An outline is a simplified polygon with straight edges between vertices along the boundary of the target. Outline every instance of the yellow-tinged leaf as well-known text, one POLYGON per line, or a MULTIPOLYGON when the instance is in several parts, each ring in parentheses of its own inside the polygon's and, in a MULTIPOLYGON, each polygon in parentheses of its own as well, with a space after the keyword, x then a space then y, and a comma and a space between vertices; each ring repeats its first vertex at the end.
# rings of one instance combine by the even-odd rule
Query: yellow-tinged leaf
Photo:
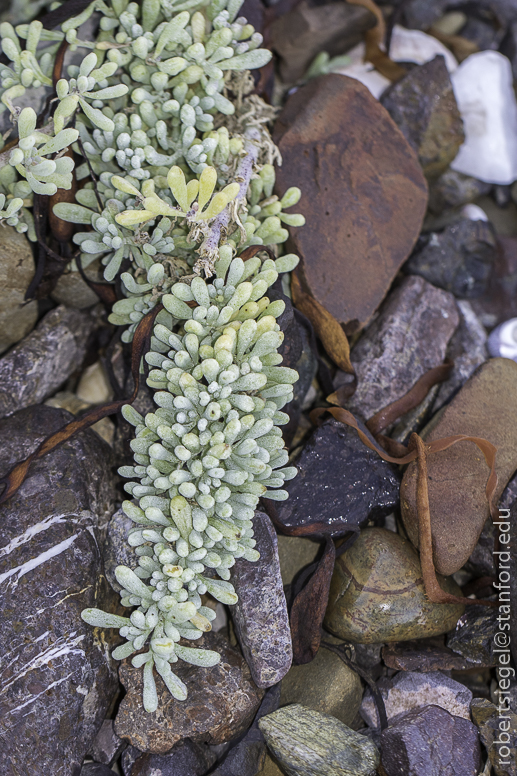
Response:
POLYGON ((198 214, 198 218, 206 219, 210 219, 216 216, 223 211, 228 203, 228 199, 226 195, 222 192, 218 192, 212 199, 204 212, 198 214))
POLYGON ((152 196, 144 199, 144 208, 148 211, 154 214, 159 215, 175 216, 178 215, 178 211, 174 209, 165 202, 156 196, 152 196))
POLYGON ((187 188, 184 174, 180 167, 174 166, 169 171, 167 177, 167 181, 173 195, 183 211, 187 213, 189 206, 187 195, 187 188))
POLYGON ((135 187, 125 179, 120 176, 114 175, 111 179, 111 183, 116 189, 132 195, 132 196, 139 197, 140 193, 136 187, 135 187))
POLYGON ((156 213, 146 210, 133 211, 129 210, 116 215, 115 218, 116 222, 123 226, 130 226, 145 222, 156 217, 156 213))
POLYGON ((199 195, 198 199, 199 205, 199 209, 202 210, 209 201, 217 182, 217 175, 216 170, 212 167, 206 167, 202 172, 199 181, 199 195))
POLYGON ((228 203, 236 198, 240 191, 240 183, 234 182, 225 187, 222 191, 226 196, 228 203))
POLYGON ((347 337, 339 322, 313 297, 303 290, 296 273, 291 274, 291 287, 294 304, 311 322, 328 355, 340 369, 350 374, 356 374, 350 360, 350 349, 347 337))
POLYGON ((197 179, 193 179, 187 185, 186 190, 187 196, 188 208, 189 210, 198 193, 199 189, 199 182, 197 179))

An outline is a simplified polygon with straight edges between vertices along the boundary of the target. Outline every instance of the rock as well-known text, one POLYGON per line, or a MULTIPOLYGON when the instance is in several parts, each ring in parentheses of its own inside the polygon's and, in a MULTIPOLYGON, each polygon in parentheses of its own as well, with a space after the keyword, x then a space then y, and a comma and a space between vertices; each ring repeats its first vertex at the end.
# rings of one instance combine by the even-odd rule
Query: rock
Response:
MULTIPOLYGON (((421 278, 413 276, 405 278, 386 300, 377 319, 366 330, 351 351, 351 359, 358 378, 358 387, 346 406, 351 412, 367 420, 383 408, 405 395, 418 379, 430 369, 443 363, 449 342, 460 320, 455 301, 451 294, 436 288, 421 278)), ((339 388, 345 374, 338 372, 334 387, 339 388)))
MULTIPOLYGON (((53 396, 45 401, 45 405, 52 407, 64 409, 75 415, 92 406, 88 403, 77 397, 77 395, 68 391, 60 391, 53 396)), ((108 417, 104 417, 90 427, 106 442, 112 446, 115 431, 115 427, 112 420, 108 417)))
POLYGON ((435 0, 431 4, 425 0, 411 0, 404 4, 403 17, 405 22, 408 27, 414 30, 424 30, 434 25, 440 18, 449 4, 449 0, 435 0))
POLYGON ((262 693, 252 681, 249 669, 241 655, 232 648, 221 633, 208 633, 194 643, 196 647, 213 649, 221 654, 221 662, 214 667, 206 669, 179 661, 174 671, 188 687, 188 698, 184 701, 178 701, 173 698, 159 676, 155 673, 159 701, 157 712, 142 714, 142 697, 143 683, 142 670, 133 667, 129 660, 123 661, 119 669, 119 676, 126 689, 126 694, 119 707, 115 723, 115 733, 142 751, 157 754, 166 754, 182 739, 187 737, 197 743, 221 744, 241 735, 249 726, 260 704, 262 693))
POLYGON ((497 663, 497 657, 494 651, 496 647, 494 640, 494 634, 498 629, 497 619, 498 613, 497 609, 489 609, 485 606, 469 606, 458 621, 454 630, 447 636, 447 646, 455 652, 473 663, 483 667, 494 667, 497 663))
POLYGON ((284 772, 280 769, 275 760, 267 753, 263 764, 261 768, 257 773, 257 776, 284 776, 284 772))
MULTIPOLYGON (((70 307, 78 309, 84 309, 92 306, 96 304, 100 301, 99 296, 87 284, 83 279, 78 271, 69 271, 64 273, 60 276, 54 289, 51 294, 51 298, 59 304, 65 304, 70 307)), ((85 270, 86 275, 90 278, 95 281, 99 280, 100 261, 97 260, 85 270)))
POLYGON ((82 374, 76 390, 76 394, 79 399, 91 405, 104 403, 108 401, 112 398, 113 392, 104 369, 100 361, 98 361, 86 368, 82 374))
POLYGON ((94 328, 94 320, 87 314, 61 306, 51 311, 41 320, 36 329, 0 360, 0 417, 4 417, 32 404, 40 403, 54 393, 81 364, 85 356, 89 337, 94 328))
MULTIPOLYGON (((491 519, 487 519, 477 543, 469 558, 464 568, 470 574, 475 578, 486 576, 495 576, 496 574, 493 554, 496 529, 491 519)), ((505 506, 502 502, 505 494, 502 495, 500 505, 505 506)), ((505 492, 512 483, 511 480, 505 492)))
POLYGON ((356 527, 363 525, 369 520, 379 519, 392 511, 398 503, 399 480, 394 468, 362 443, 355 430, 334 420, 328 420, 316 429, 295 462, 298 470, 297 477, 285 484, 290 497, 284 502, 275 502, 278 520, 284 525, 298 527, 308 525, 313 522, 321 522, 337 531, 341 525, 341 534, 347 530, 347 526, 356 527))
POLYGON ((443 56, 439 55, 429 62, 413 69, 405 76, 384 92, 380 100, 411 146, 416 152, 427 179, 435 179, 447 169, 464 140, 463 126, 452 88, 451 82, 443 56))
MULTIPOLYGON (((500 592, 500 603, 499 610, 502 620, 506 624, 509 620, 510 628, 510 649, 513 659, 515 665, 517 665, 517 500, 512 506, 509 514, 510 522, 504 526, 505 529, 509 527, 510 542, 500 549, 507 549, 510 556, 498 556, 501 562, 509 566, 509 569, 504 569, 510 575, 509 587, 504 590, 505 594, 504 599, 500 592)), ((500 511, 499 515, 500 519, 505 520, 500 511)), ((517 715, 517 700, 514 710, 517 715)), ((500 565, 500 572, 504 571, 500 565)), ((508 537, 508 531, 505 532, 508 537)), ((499 526, 500 530, 504 529, 499 526)))
POLYGON ((424 673, 439 671, 457 671, 469 669, 476 666, 466 659, 445 646, 430 644, 428 640, 416 640, 390 644, 383 647, 382 654, 383 662, 387 667, 397 671, 417 671, 424 673))
POLYGON ((121 766, 124 776, 131 776, 131 772, 134 764, 139 757, 141 756, 142 752, 134 747, 132 746, 127 746, 127 747, 122 754, 120 761, 121 766))
POLYGON ((118 737, 114 732, 112 719, 105 719, 96 735, 90 748, 89 753, 95 762, 111 765, 119 756, 126 747, 128 745, 118 737))
POLYGON ((265 717, 260 721, 259 726, 266 740, 268 747, 278 760, 282 768, 288 776, 374 776, 379 760, 377 749, 373 743, 354 731, 332 716, 308 709, 300 705, 296 704, 281 709, 265 717))
POLYGON ((511 184, 517 177, 517 105, 512 84, 513 79, 510 61, 497 51, 481 51, 468 57, 452 75, 453 88, 464 124, 466 140, 451 165, 452 169, 490 183, 511 184))
POLYGON ((321 548, 321 544, 308 538, 296 537, 282 535, 278 535, 278 550, 283 586, 290 585, 301 570, 315 561, 321 548))
POLYGON ((433 705, 429 705, 422 709, 413 711, 396 721, 381 734, 381 742, 382 764, 388 776, 407 776, 413 774, 420 776, 442 776, 446 774, 453 776, 477 776, 481 767, 481 751, 475 726, 468 720, 450 714, 443 709, 433 705))
POLYGON ((492 273, 497 251, 497 246, 493 227, 485 221, 464 219, 449 226, 441 233, 431 233, 426 245, 410 258, 405 268, 408 273, 421 276, 434 285, 452 293, 459 298, 468 299, 482 296, 487 290, 490 277, 492 273))
MULTIPOLYGON (((331 583, 328 606, 324 624, 335 636, 356 643, 372 643, 402 641, 444 633, 453 628, 463 611, 463 606, 456 604, 432 604, 425 595, 419 558, 413 547, 399 535, 383 528, 365 528, 350 548, 337 558, 331 583)), ((445 591, 460 595, 461 591, 454 581, 443 577, 438 580, 445 591)))
MULTIPOLYGON (((455 35, 459 33, 464 26, 467 20, 466 14, 460 11, 452 11, 445 14, 432 24, 434 30, 446 35, 455 35)), ((417 3, 422 4, 421 0, 417 0, 417 3)), ((408 26, 412 27, 413 25, 409 24, 408 26)), ((430 25, 424 25, 427 26, 432 26, 430 25)))
POLYGON ((471 708, 472 718, 479 730, 480 738, 488 753, 488 757, 494 770, 495 776, 515 776, 517 765, 517 714, 511 711, 506 703, 500 709, 485 698, 475 698, 472 702, 471 708))
MULTIPOLYGON (((470 720, 470 704, 472 700, 472 693, 463 685, 438 671, 423 674, 415 672, 401 672, 391 679, 383 678, 378 681, 377 686, 384 700, 388 722, 413 710, 422 708, 429 705, 440 707, 456 717, 460 717, 466 720, 470 720)), ((376 706, 371 691, 367 689, 361 705, 360 712, 361 716, 370 727, 375 728, 379 727, 379 721, 376 706)))
POLYGON ((429 210, 434 213, 438 214, 450 207, 460 207, 469 203, 491 190, 492 186, 471 176, 467 176, 454 170, 449 169, 442 174, 439 178, 430 185, 429 198, 429 210))
POLYGON ((454 364, 450 377, 439 386, 433 409, 434 413, 447 402, 463 385, 472 375, 478 366, 487 361, 487 336, 486 331, 468 301, 458 299, 457 303, 460 320, 459 325, 449 342, 446 355, 454 364))
POLYGON ((275 124, 274 138, 282 153, 283 164, 277 173, 277 188, 282 194, 289 186, 297 185, 303 190, 299 208, 306 218, 306 228, 292 234, 292 247, 301 258, 300 276, 305 287, 338 321, 349 324, 348 330, 358 330, 369 320, 386 293, 399 268, 409 254, 419 233, 427 201, 427 187, 415 155, 387 113, 358 81, 335 74, 330 74, 312 80, 291 96, 275 124))
POLYGON ((19 234, 13 227, 3 226, 0 233, 0 353, 27 335, 33 329, 38 317, 38 301, 24 302, 25 294, 34 275, 35 267, 32 251, 29 242, 24 234, 19 234))
POLYGON ((135 552, 135 549, 129 545, 127 540, 130 529, 134 527, 134 522, 127 517, 121 508, 115 512, 108 524, 106 536, 102 549, 106 578, 113 589, 118 593, 122 589, 115 577, 115 568, 119 565, 124 565, 130 568, 136 568, 138 563, 138 557, 135 552))
MULTIPOLYGON (((1 773, 40 776, 44 773, 66 776, 79 774, 82 763, 117 689, 116 669, 107 654, 116 643, 107 632, 92 629, 82 621, 80 614, 85 607, 97 607, 111 611, 116 604, 102 574, 102 561, 98 547, 102 527, 111 507, 111 454, 108 446, 89 430, 31 464, 26 480, 0 511, 0 579, 2 586, 0 645, 3 662, 1 673, 0 731, 2 738, 1 773)), ((46 436, 56 431, 71 418, 66 412, 37 405, 0 421, 0 437, 10 443, 0 448, 0 474, 5 475, 15 463, 30 454, 46 436)))
POLYGON ((187 739, 178 745, 170 754, 160 755, 148 753, 141 754, 135 761, 129 774, 137 776, 203 776, 215 762, 215 755, 206 745, 202 746, 187 739))
MULTIPOLYGON (((440 574, 449 575, 459 570, 467 561, 477 542, 489 513, 485 490, 488 468, 481 452, 470 443, 460 443, 444 451, 429 456, 427 462, 429 481, 429 498, 435 567, 440 574)), ((489 359, 480 367, 452 400, 424 431, 422 435, 427 442, 458 434, 470 435, 487 439, 497 447, 497 468, 498 482, 495 494, 496 503, 517 466, 517 452, 513 431, 513 419, 517 412, 517 364, 507 359, 489 359)), ((412 462, 405 471, 401 487, 401 513, 410 540, 418 547, 418 520, 416 512, 416 489, 417 467, 412 462)))
POLYGON ((105 764, 94 762, 88 762, 83 765, 80 771, 80 776, 111 776, 115 772, 105 764))
POLYGON ((500 230, 503 226, 497 223, 497 212, 509 215, 513 224, 517 225, 517 207, 513 204, 507 210, 514 209, 510 213, 497 207, 493 210, 486 208, 490 213, 491 220, 499 236, 497 240, 498 248, 497 256, 486 294, 482 297, 472 300, 472 307, 485 327, 492 329, 499 324, 517 316, 517 238, 513 236, 504 236, 504 232, 514 231, 509 229, 503 229, 503 236, 500 230))
MULTIPOLYGON (((351 725, 359 709, 362 696, 362 686, 358 674, 347 666, 337 654, 321 646, 314 659, 309 663, 292 667, 282 681, 281 706, 294 703, 299 704, 309 709, 331 715, 347 725, 351 725)), ((333 639, 331 643, 340 643, 333 639)))
POLYGON ((259 721, 266 715, 271 713, 277 709, 280 698, 280 684, 266 692, 252 725, 242 740, 230 749, 219 766, 211 772, 211 776, 256 776, 265 761, 267 753, 264 737, 259 728, 259 721))
POLYGON ((511 359, 517 362, 517 318, 513 318, 497 326, 490 334, 487 345, 489 352, 492 357, 502 357, 511 359))
POLYGON ((232 612, 237 638, 256 685, 263 688, 272 686, 280 681, 290 668, 293 656, 291 636, 286 601, 282 585, 276 533, 269 517, 257 511, 253 523, 256 548, 260 553, 260 559, 253 564, 243 559, 238 559, 233 567, 232 582, 239 599, 232 612))
POLYGON ((292 83, 302 78, 315 56, 322 50, 333 56, 343 53, 361 41, 364 33, 376 24, 375 16, 365 8, 339 3, 331 3, 313 6, 304 0, 291 11, 282 15, 274 21, 269 30, 271 37, 271 46, 280 58, 280 75, 284 83, 292 83))

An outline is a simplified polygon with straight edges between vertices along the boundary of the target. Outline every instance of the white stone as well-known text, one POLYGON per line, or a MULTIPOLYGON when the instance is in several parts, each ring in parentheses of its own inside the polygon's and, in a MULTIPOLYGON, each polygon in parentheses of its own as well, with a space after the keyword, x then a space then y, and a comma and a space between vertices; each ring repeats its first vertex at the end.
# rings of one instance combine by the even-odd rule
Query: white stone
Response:
POLYGON ((468 220, 479 221, 479 220, 488 222, 489 220, 488 216, 482 208, 472 203, 469 203, 463 207, 460 212, 462 217, 468 220))
POLYGON ((465 140, 451 166, 454 170, 486 182, 503 185, 510 184, 517 179, 517 105, 513 88, 512 68, 508 59, 496 51, 484 51, 470 55, 451 76, 454 92, 464 124, 465 140))
MULTIPOLYGON (((438 55, 443 55, 449 73, 454 72, 458 66, 456 59, 449 50, 435 38, 423 32, 416 30, 409 30, 398 25, 394 25, 390 47, 390 56, 392 60, 400 62, 413 62, 417 64, 423 64, 433 59, 438 55)), ((346 53, 351 63, 333 71, 358 80, 368 88, 374 97, 378 99, 390 84, 390 80, 375 70, 373 64, 364 61, 365 51, 365 44, 361 43, 346 53)))

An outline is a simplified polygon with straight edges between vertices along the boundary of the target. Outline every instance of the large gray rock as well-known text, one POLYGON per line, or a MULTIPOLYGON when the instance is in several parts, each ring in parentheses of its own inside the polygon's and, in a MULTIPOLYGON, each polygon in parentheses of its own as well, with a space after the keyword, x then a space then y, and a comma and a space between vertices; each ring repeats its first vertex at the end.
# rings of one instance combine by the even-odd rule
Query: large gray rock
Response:
MULTIPOLYGON (((110 448, 93 432, 87 431, 31 465, 27 478, 18 491, 0 509, 0 587, 2 618, 0 629, 0 653, 3 659, 0 674, 0 734, 2 741, 0 772, 3 776, 41 776, 44 772, 56 776, 76 776, 117 688, 116 671, 108 655, 112 646, 110 633, 92 629, 81 620, 80 612, 87 607, 109 608, 115 606, 102 573, 98 526, 111 511, 110 448)), ((39 405, 26 409, 0 421, 0 437, 10 443, 0 447, 0 475, 6 474, 15 462, 29 455, 48 434, 55 432, 71 417, 67 412, 39 405)))
POLYGON ((31 247, 25 235, 17 233, 14 228, 3 225, 0 229, 0 353, 27 335, 36 323, 38 315, 38 301, 25 302, 24 297, 35 271, 35 266, 31 247))
POLYGON ((60 306, 52 310, 41 320, 36 329, 0 360, 0 417, 4 417, 28 406, 42 402, 54 393, 82 363, 85 356, 89 337, 95 326, 92 317, 79 311, 60 306))
POLYGON ((203 776, 215 762, 215 756, 209 748, 186 739, 182 742, 169 754, 161 755, 146 753, 139 756, 134 763, 129 773, 138 776, 203 776))
POLYGON ((94 740, 90 748, 89 753, 95 762, 110 765, 122 752, 126 748, 127 744, 118 737, 114 732, 112 719, 105 719, 94 740))
POLYGON ((120 507, 111 518, 107 527, 106 538, 103 545, 103 551, 104 565, 106 577, 111 586, 118 593, 122 589, 117 580, 115 574, 115 570, 118 565, 128 566, 130 568, 136 568, 138 564, 138 557, 135 552, 135 548, 131 547, 128 542, 128 538, 129 530, 134 527, 134 522, 129 519, 120 507))
MULTIPOLYGON (((449 341, 459 323, 459 317, 454 297, 449 293, 435 287, 422 278, 413 276, 405 278, 397 289, 392 292, 381 309, 380 315, 361 337, 351 352, 351 359, 357 374, 358 386, 353 396, 346 405, 349 410, 367 420, 380 410, 403 396, 426 371, 443 363, 449 341)), ((343 381, 344 373, 338 373, 335 385, 339 386, 343 381)))
POLYGON ((382 733, 381 742, 382 764, 388 776, 477 776, 481 765, 481 752, 477 730, 470 720, 453 716, 443 709, 433 705, 429 705, 421 709, 415 710, 398 719, 382 733))
POLYGON ((232 581, 239 599, 232 611, 237 637, 255 683, 260 687, 269 687, 280 681, 290 668, 292 661, 292 645, 287 606, 282 584, 276 533, 268 516, 256 511, 254 521, 254 537, 257 542, 256 548, 260 553, 260 559, 253 563, 240 559, 236 561, 232 575, 232 581))

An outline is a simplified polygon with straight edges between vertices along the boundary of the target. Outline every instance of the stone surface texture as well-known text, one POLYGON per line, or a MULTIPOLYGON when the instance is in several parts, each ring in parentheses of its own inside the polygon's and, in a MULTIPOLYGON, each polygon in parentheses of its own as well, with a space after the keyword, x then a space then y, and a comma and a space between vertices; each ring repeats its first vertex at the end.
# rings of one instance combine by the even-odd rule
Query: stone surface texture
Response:
POLYGON ((35 330, 19 343, 0 360, 0 417, 4 417, 30 405, 42 402, 55 392, 82 363, 85 356, 89 337, 94 328, 94 320, 85 313, 61 306, 50 311, 39 323, 35 330))
POLYGON ((198 743, 220 744, 240 735, 247 730, 259 706, 263 692, 252 681, 249 669, 243 658, 220 633, 208 633, 194 643, 196 647, 213 649, 221 655, 221 662, 212 668, 202 668, 179 661, 173 670, 188 687, 188 698, 184 701, 176 701, 155 672, 155 678, 159 700, 157 712, 142 714, 143 675, 141 669, 134 668, 128 660, 124 661, 119 668, 119 676, 126 689, 126 694, 119 707, 115 723, 115 732, 138 749, 155 754, 166 754, 181 740, 187 737, 198 743))
POLYGON ((24 337, 31 331, 37 320, 38 314, 38 301, 25 302, 24 297, 34 275, 35 267, 32 251, 29 243, 25 235, 17 233, 13 227, 2 225, 0 233, 0 353, 24 337))
MULTIPOLYGON (((454 716, 470 720, 470 705, 473 695, 468 688, 439 671, 422 674, 418 672, 400 672, 391 679, 381 678, 377 684, 384 700, 388 721, 414 710, 430 705, 444 709, 454 716)), ((379 727, 377 708, 370 690, 367 688, 360 709, 360 714, 367 724, 373 728, 379 727)))
MULTIPOLYGON (((482 453, 471 443, 458 443, 447 450, 429 456, 427 460, 429 479, 429 497, 435 566, 438 572, 445 575, 453 574, 464 565, 475 547, 489 513, 485 490, 489 470, 482 453)), ((495 494, 495 504, 517 466, 517 448, 514 431, 514 419, 517 415, 517 363, 507 359, 497 358, 488 360, 477 370, 453 399, 423 432, 423 437, 428 441, 459 434, 470 435, 487 439, 497 447, 497 469, 498 481, 495 494)), ((402 517, 410 540, 418 547, 418 520, 416 512, 416 466, 412 462, 405 471, 401 487, 401 507, 402 517)))
MULTIPOLYGON (((40 776, 43 772, 59 776, 77 776, 117 688, 116 670, 107 653, 117 644, 112 639, 113 632, 93 629, 82 621, 80 614, 85 607, 111 608, 117 606, 102 573, 102 561, 99 549, 100 529, 111 509, 110 449, 94 432, 87 431, 31 465, 25 482, 0 510, 0 567, 2 622, 0 630, 0 653, 3 657, 0 675, 0 733, 2 740, 0 772, 4 776, 40 776)), ((0 448, 0 471, 2 475, 36 448, 47 435, 54 432, 70 419, 69 413, 43 406, 26 409, 0 421, 0 437, 10 443, 0 448)))
MULTIPOLYGON (((51 295, 52 299, 59 304, 66 304, 67 306, 79 309, 84 309, 93 306, 99 302, 99 297, 85 282, 78 271, 64 272, 60 277, 51 295)), ((86 268, 85 273, 92 281, 102 281, 100 260, 97 260, 86 268)))
POLYGON ((396 643, 384 646, 382 650, 382 659, 386 666, 397 671, 416 671, 423 673, 438 671, 465 670, 477 666, 445 646, 430 644, 426 639, 396 643))
POLYGON ((429 196, 429 208, 432 213, 438 214, 449 208, 460 207, 474 201, 480 196, 488 193, 492 188, 491 184, 479 180, 471 176, 467 176, 454 170, 448 169, 439 178, 430 185, 429 196))
POLYGON ((232 571, 232 582, 239 599, 232 612, 237 637, 254 681, 258 687, 266 688, 278 683, 288 671, 292 662, 292 645, 287 606, 282 584, 276 533, 269 517, 265 514, 256 511, 253 523, 256 548, 260 553, 259 561, 251 563, 243 559, 237 559, 232 571))
POLYGON ((95 762, 102 763, 109 765, 118 757, 127 746, 126 742, 122 741, 114 732, 112 719, 105 719, 96 735, 94 740, 90 748, 89 753, 95 762))
POLYGON ((446 170, 456 155, 464 139, 463 127, 444 57, 439 55, 429 62, 410 70, 407 74, 384 92, 380 100, 411 146, 416 151, 426 178, 435 179, 446 170))
MULTIPOLYGON (((298 472, 297 476, 285 484, 290 497, 284 502, 276 502, 278 518, 285 526, 302 526, 315 522, 321 522, 332 528, 341 523, 355 527, 363 525, 370 519, 379 519, 390 513, 398 505, 399 493, 399 477, 393 467, 364 445, 355 430, 337 421, 328 420, 315 430, 295 462, 298 472)), ((366 429, 362 427, 363 432, 369 435, 366 429)))
MULTIPOLYGON (((443 363, 449 341, 460 321, 455 300, 452 295, 415 276, 406 278, 390 295, 381 309, 379 316, 363 334, 351 352, 351 359, 358 378, 358 387, 346 406, 351 412, 366 420, 386 406, 402 397, 417 381, 428 370, 443 363)), ((338 373, 334 386, 339 387, 345 373, 338 373)))
POLYGON ((405 268, 410 274, 418 275, 438 287, 450 292, 459 298, 467 299, 480 297, 487 291, 489 280, 492 273, 497 252, 496 236, 493 228, 487 221, 463 219, 445 228, 443 232, 430 234, 426 245, 410 258, 405 268))
MULTIPOLYGON (((401 641, 444 633, 452 629, 463 612, 463 606, 456 604, 435 604, 430 602, 425 594, 420 563, 417 553, 410 543, 397 534, 383 528, 367 528, 362 530, 354 544, 337 558, 330 588, 329 601, 324 623, 325 627, 337 637, 357 643, 373 643, 401 641)), ((453 580, 439 577, 439 583, 445 591, 460 595, 460 589, 453 580)))
POLYGON ((215 755, 207 746, 198 744, 187 739, 178 745, 171 753, 163 755, 144 753, 135 760, 129 772, 129 776, 203 776, 215 762, 215 755))
POLYGON ((379 762, 379 754, 374 744, 365 737, 352 730, 334 717, 295 704, 281 709, 263 718, 259 724, 269 749, 273 753, 288 776, 374 776, 379 762))
MULTIPOLYGON (((294 703, 300 704, 304 707, 331 715, 347 725, 351 725, 359 709, 362 696, 362 686, 358 674, 346 665, 340 657, 330 650, 320 647, 314 659, 309 663, 292 667, 282 681, 281 700, 282 706, 294 703)), ((325 641, 340 643, 337 639, 326 637, 325 641)))
POLYGON ((503 701, 501 705, 502 711, 498 711, 498 707, 485 698, 475 698, 472 703, 471 708, 472 719, 479 730, 481 740, 487 751, 495 776, 513 776, 517 771, 517 714, 509 707, 508 702, 503 701), (508 747, 508 753, 503 749, 504 745, 508 747), (500 745, 494 742, 503 740, 500 745), (503 721, 503 728, 499 726, 503 721))
POLYGON ((313 79, 291 96, 275 124, 274 140, 279 146, 284 161, 277 173, 277 191, 282 194, 289 186, 298 185, 303 193, 297 209, 306 216, 306 228, 292 233, 292 249, 301 257, 300 278, 305 287, 339 322, 348 324, 348 330, 357 330, 367 323, 385 295, 400 267, 410 253, 419 233, 427 202, 427 186, 414 152, 385 110, 361 83, 345 76, 331 74, 313 79))
POLYGON ((321 549, 321 543, 307 538, 283 535, 278 535, 278 549, 282 579, 283 585, 290 585, 301 570, 315 561, 321 549))
POLYGON ((106 537, 102 549, 106 578, 113 589, 118 593, 122 589, 115 577, 115 568, 119 565, 125 565, 134 570, 138 565, 138 557, 135 552, 135 549, 129 545, 127 541, 129 530, 134 527, 134 522, 128 518, 120 508, 114 513, 109 522, 107 528, 106 537))
POLYGON ((486 667, 494 667, 497 663, 496 645, 494 641, 494 635, 499 629, 497 620, 498 614, 498 609, 489 609, 485 606, 468 606, 462 616, 458 621, 454 630, 449 633, 447 639, 447 646, 455 652, 475 664, 486 667))
POLYGON ((396 721, 382 733, 381 742, 382 764, 388 776, 414 776, 477 776, 481 766, 481 750, 476 728, 469 720, 451 715, 443 709, 433 705, 429 705, 422 709, 413 711, 396 721))

